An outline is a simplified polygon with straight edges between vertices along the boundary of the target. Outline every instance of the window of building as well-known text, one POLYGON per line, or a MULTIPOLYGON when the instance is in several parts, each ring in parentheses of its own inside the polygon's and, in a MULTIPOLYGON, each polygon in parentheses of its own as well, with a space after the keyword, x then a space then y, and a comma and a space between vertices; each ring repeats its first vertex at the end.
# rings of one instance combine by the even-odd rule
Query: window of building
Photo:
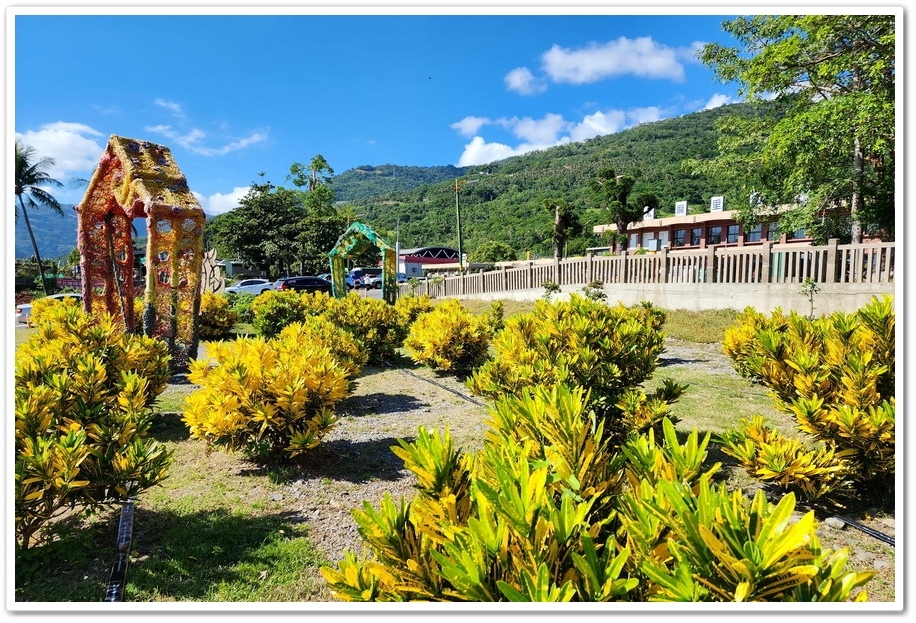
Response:
POLYGON ((694 246, 698 246, 701 244, 702 236, 702 228, 697 227, 691 229, 691 240, 690 244, 694 246))
POLYGON ((709 228, 707 236, 707 244, 712 245, 721 243, 722 233, 722 226, 715 226, 709 228))
POLYGON ((777 224, 775 223, 769 223, 767 231, 767 240, 777 242, 781 239, 781 233, 777 224))
POLYGON ((673 247, 680 247, 685 246, 686 242, 686 236, 687 230, 685 229, 674 230, 673 243, 673 247))
POLYGON ((802 239, 806 238, 806 229, 802 228, 794 231, 787 237, 790 239, 802 239))
POLYGON ((737 243, 740 231, 740 224, 728 225, 727 236, 727 243, 737 243))
POLYGON ((635 249, 638 247, 639 243, 639 235, 634 233, 630 235, 629 240, 629 248, 631 249, 635 249))
POLYGON ((762 225, 758 224, 753 228, 747 231, 744 239, 748 242, 757 242, 761 241, 762 233, 762 225))

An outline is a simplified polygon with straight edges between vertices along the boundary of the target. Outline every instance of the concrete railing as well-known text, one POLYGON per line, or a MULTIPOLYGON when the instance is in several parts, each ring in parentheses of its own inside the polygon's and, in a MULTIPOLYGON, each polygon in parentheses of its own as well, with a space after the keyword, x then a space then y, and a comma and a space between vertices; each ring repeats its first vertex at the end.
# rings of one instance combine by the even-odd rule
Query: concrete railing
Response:
MULTIPOLYGON (((432 277, 412 287, 410 283, 400 285, 399 294, 427 294, 433 297, 478 297, 493 298, 497 295, 523 291, 544 290, 544 284, 550 282, 562 286, 580 286, 601 282, 604 290, 623 291, 624 284, 634 291, 684 291, 682 287, 692 284, 718 284, 730 286, 768 287, 770 292, 786 290, 775 286, 783 284, 796 290, 809 277, 815 284, 864 284, 853 289, 857 291, 893 292, 895 265, 895 242, 872 242, 860 244, 841 244, 832 239, 826 246, 816 246, 799 243, 778 245, 770 242, 738 247, 717 246, 699 250, 672 250, 667 247, 656 253, 638 254, 626 252, 613 256, 590 256, 543 262, 523 262, 495 270, 450 277, 432 277)), ((721 294, 721 287, 711 288, 721 294)))

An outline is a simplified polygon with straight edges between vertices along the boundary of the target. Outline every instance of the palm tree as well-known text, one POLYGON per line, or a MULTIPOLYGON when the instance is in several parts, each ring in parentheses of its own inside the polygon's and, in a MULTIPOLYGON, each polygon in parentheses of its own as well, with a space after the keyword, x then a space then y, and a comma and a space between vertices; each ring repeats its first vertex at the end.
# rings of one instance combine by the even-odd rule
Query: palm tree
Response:
MULTIPOLYGON (((43 206, 50 208, 62 216, 63 211, 58 201, 40 186, 60 187, 64 184, 49 176, 48 171, 54 164, 54 159, 45 157, 35 161, 35 151, 33 147, 23 144, 18 138, 15 143, 15 191, 27 228, 32 243, 41 277, 41 282, 45 295, 49 294, 42 262, 27 212, 26 207, 37 208, 43 206)), ((18 221, 18 209, 15 215, 18 221)))

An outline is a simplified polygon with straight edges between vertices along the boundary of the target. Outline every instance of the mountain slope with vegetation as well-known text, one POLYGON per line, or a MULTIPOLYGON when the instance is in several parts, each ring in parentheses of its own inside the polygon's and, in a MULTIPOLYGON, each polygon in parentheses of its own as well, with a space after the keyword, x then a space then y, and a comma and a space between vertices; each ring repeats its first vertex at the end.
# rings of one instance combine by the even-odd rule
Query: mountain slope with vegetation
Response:
MULTIPOLYGON (((642 125, 614 134, 557 146, 485 165, 470 167, 459 182, 458 203, 461 214, 463 250, 473 258, 474 250, 490 240, 509 244, 519 257, 551 255, 554 213, 543 205, 544 200, 561 198, 570 203, 581 227, 567 242, 567 254, 582 253, 586 247, 607 244, 604 240, 591 234, 592 225, 610 222, 607 213, 591 194, 590 183, 601 170, 611 168, 619 175, 630 175, 637 178, 631 196, 652 192, 661 200, 657 216, 673 215, 675 201, 687 200, 690 214, 708 211, 710 197, 725 193, 727 205, 736 199, 719 189, 712 178, 687 174, 681 163, 690 158, 710 158, 716 154, 717 133, 713 124, 724 115, 751 112, 753 108, 742 103, 642 125)), ((384 237, 399 240, 401 247, 435 245, 458 246, 455 183, 451 181, 395 192, 386 192, 351 201, 355 210, 384 237)))
POLYGON ((468 169, 464 167, 456 167, 451 165, 434 167, 404 166, 385 164, 380 166, 362 165, 330 178, 336 201, 350 202, 368 198, 379 194, 403 191, 419 186, 449 181, 464 175, 468 169))

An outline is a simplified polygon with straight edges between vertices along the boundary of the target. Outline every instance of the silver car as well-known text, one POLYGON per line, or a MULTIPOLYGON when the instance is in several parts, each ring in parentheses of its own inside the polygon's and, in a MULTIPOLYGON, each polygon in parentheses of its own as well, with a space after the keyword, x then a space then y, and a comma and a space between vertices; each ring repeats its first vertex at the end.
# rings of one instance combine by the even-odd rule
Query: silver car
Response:
POLYGON ((273 283, 266 279, 254 278, 256 279, 247 279, 243 280, 238 283, 226 288, 225 292, 238 294, 245 293, 257 295, 270 290, 274 289, 273 283))
MULTIPOLYGON (((21 324, 30 325, 31 310, 32 306, 30 303, 24 303, 16 306, 16 313, 15 320, 17 324, 21 324)), ((76 299, 78 303, 82 301, 82 295, 78 293, 71 293, 59 293, 48 296, 47 298, 56 299, 61 299, 72 298, 76 299)))

